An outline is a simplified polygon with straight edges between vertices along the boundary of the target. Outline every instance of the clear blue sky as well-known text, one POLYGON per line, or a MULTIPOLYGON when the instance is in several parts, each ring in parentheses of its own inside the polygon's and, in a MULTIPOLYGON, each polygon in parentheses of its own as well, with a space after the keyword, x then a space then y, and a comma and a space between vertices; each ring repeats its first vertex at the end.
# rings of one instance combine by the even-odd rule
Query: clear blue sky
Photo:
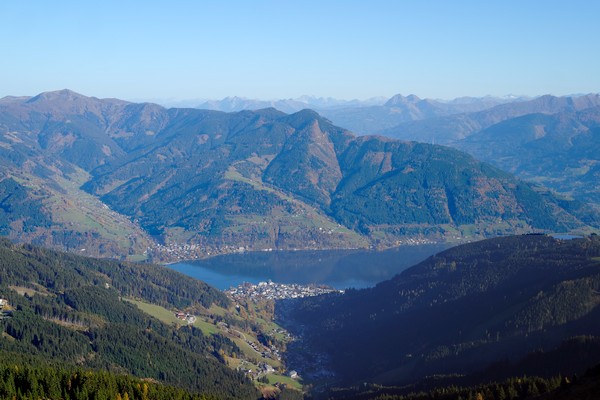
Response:
POLYGON ((305 94, 350 99, 413 93, 421 97, 438 98, 515 94, 532 95, 600 92, 600 0, 545 1, 381 0, 358 1, 346 0, 142 1, 113 0, 94 1, 0 0, 0 36, 1 40, 0 95, 34 95, 44 91, 68 88, 89 96, 122 98, 131 100, 220 98, 233 95, 263 99, 290 98, 305 94))

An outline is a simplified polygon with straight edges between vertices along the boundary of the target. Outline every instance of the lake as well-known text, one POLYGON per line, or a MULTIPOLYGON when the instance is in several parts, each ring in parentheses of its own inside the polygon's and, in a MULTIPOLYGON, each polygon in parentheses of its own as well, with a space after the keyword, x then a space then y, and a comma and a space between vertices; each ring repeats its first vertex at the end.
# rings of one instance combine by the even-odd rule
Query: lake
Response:
POLYGON ((216 256, 207 259, 181 262, 168 265, 168 267, 184 274, 203 281, 222 290, 237 286, 244 282, 254 283, 271 280, 278 283, 323 284, 339 289, 372 287, 377 283, 390 278, 411 266, 448 247, 442 244, 429 245, 407 246, 382 251, 360 250, 285 251, 259 252, 249 252, 216 256))

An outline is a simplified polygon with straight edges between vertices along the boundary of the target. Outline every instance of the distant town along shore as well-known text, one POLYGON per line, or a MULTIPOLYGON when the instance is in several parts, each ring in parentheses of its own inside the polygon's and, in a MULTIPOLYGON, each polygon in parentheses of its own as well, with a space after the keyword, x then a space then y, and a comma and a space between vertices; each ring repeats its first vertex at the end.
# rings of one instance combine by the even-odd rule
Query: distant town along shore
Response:
POLYGON ((343 293, 343 291, 335 289, 326 285, 317 285, 313 284, 309 285, 291 284, 276 283, 271 281, 266 282, 259 282, 258 284, 244 283, 236 287, 227 290, 224 292, 236 300, 247 299, 260 300, 262 299, 275 300, 299 298, 319 295, 336 292, 343 293))

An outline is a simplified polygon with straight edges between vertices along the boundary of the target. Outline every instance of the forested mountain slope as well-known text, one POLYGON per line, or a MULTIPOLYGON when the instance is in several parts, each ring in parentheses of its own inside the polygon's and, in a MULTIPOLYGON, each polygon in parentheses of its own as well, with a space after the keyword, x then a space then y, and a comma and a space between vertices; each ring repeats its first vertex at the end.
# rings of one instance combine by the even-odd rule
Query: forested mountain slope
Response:
POLYGON ((14 245, 5 240, 0 240, 0 297, 7 300, 0 323, 0 358, 13 361, 16 365, 52 366, 56 368, 70 370, 79 367, 130 375, 221 398, 238 398, 255 399, 260 395, 244 376, 224 366, 221 354, 230 354, 239 350, 233 342, 217 334, 205 337, 199 329, 189 326, 178 328, 167 325, 149 316, 121 298, 125 296, 165 306, 172 309, 193 306, 208 307, 212 304, 226 306, 229 301, 222 293, 203 283, 158 266, 131 264, 85 258, 24 245, 14 245))
POLYGON ((598 147, 600 140, 600 97, 597 93, 583 96, 567 96, 563 97, 545 96, 528 101, 500 105, 483 111, 466 113, 440 118, 431 118, 404 124, 382 133, 391 137, 443 144, 449 145, 472 155, 476 158, 494 165, 527 181, 543 185, 559 193, 564 197, 573 198, 600 208, 600 151, 598 147))
POLYGON ((489 162, 524 179, 540 183, 563 194, 600 207, 600 131, 600 105, 577 112, 563 112, 550 115, 540 114, 531 114, 502 122, 476 133, 461 141, 456 143, 456 147, 473 155, 479 159, 489 162))
POLYGON ((438 254, 371 289, 347 291, 344 295, 327 296, 302 300, 284 315, 291 327, 305 326, 306 346, 316 352, 328 355, 339 384, 358 382, 374 382, 399 385, 417 382, 428 376, 438 376, 441 382, 460 382, 472 384, 488 379, 500 379, 521 374, 551 376, 555 374, 573 374, 600 362, 600 295, 600 239, 595 235, 581 239, 561 240, 541 235, 525 235, 492 239, 455 247, 438 254))
POLYGON ((31 98, 4 98, 0 103, 0 184, 18 188, 24 203, 16 208, 8 197, 0 214, 0 228, 16 239, 99 255, 143 255, 156 258, 191 257, 246 249, 339 248, 400 245, 408 239, 426 241, 462 240, 507 233, 538 231, 566 231, 600 225, 596 213, 580 203, 556 198, 543 189, 520 182, 510 175, 461 153, 441 146, 402 142, 375 136, 358 137, 307 109, 290 115, 271 109, 230 113, 191 109, 167 109, 151 104, 135 104, 112 99, 95 99, 66 90, 41 94, 31 98))

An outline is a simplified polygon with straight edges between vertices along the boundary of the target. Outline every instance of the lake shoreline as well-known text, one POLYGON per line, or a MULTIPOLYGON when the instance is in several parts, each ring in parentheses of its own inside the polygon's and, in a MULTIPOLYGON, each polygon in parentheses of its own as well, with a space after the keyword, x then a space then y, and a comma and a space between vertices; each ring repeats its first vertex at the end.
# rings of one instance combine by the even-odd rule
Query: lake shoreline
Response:
POLYGON ((292 284, 324 284, 339 289, 370 287, 397 274, 430 256, 449 247, 449 243, 402 246, 384 250, 365 249, 297 250, 249 251, 219 255, 214 257, 176 262, 164 265, 169 268, 205 282, 221 290, 225 290, 245 282, 256 284, 261 281, 269 281, 292 284))

